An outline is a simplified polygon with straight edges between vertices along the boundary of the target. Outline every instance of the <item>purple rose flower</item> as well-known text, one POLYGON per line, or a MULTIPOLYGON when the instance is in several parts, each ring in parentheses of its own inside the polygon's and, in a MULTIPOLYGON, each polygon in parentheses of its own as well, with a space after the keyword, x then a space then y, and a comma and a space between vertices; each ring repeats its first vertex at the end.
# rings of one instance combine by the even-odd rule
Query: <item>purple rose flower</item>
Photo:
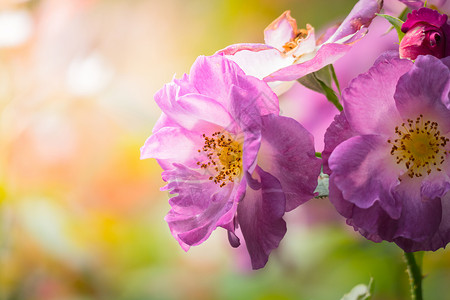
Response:
POLYGON ((421 8, 418 10, 414 10, 408 14, 406 22, 402 26, 402 30, 405 34, 400 44, 399 52, 401 58, 407 58, 412 60, 416 59, 418 55, 431 55, 442 58, 450 55, 450 27, 447 23, 447 15, 441 15, 437 11, 427 8, 421 8))
POLYGON ((313 197, 320 169, 320 160, 316 158, 312 135, 293 119, 279 116, 278 99, 266 83, 254 77, 248 76, 233 62, 220 55, 210 57, 199 57, 191 68, 190 74, 165 85, 155 96, 155 100, 162 110, 162 114, 150 137, 141 149, 141 158, 156 158, 163 169, 162 177, 168 184, 164 189, 175 195, 169 201, 172 208, 166 217, 170 230, 183 249, 187 251, 189 247, 200 244, 207 239, 215 228, 222 227, 228 230, 231 246, 237 247, 240 243, 237 228, 242 232, 254 269, 261 268, 267 263, 269 253, 278 246, 286 231, 286 225, 282 215, 313 197))
POLYGON ((324 168, 330 175, 330 199, 340 214, 347 218, 347 223, 352 226, 368 239, 377 242, 384 240, 394 242, 406 251, 435 250, 446 245, 450 240, 450 109, 449 101, 450 81, 450 57, 440 60, 432 56, 419 56, 414 63, 397 58, 395 54, 382 56, 369 71, 355 78, 343 94, 344 112, 336 118, 325 135, 324 168))

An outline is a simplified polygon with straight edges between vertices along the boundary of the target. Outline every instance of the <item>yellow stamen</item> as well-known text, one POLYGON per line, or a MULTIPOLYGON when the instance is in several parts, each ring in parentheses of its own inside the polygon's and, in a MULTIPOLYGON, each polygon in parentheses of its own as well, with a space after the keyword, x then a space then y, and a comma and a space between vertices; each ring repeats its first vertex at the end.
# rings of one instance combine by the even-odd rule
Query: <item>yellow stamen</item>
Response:
POLYGON ((403 123, 395 128, 396 139, 388 139, 387 143, 392 144, 391 155, 396 157, 396 164, 404 164, 406 168, 409 177, 419 177, 430 174, 434 170, 439 172, 442 170, 438 167, 444 163, 446 155, 450 152, 446 151, 446 146, 449 141, 449 139, 439 131, 439 125, 437 122, 425 121, 422 114, 414 120, 408 119, 406 123, 403 123))
POLYGON ((204 134, 202 135, 204 139, 204 144, 203 148, 198 150, 200 152, 204 152, 206 157, 205 161, 196 163, 202 168, 214 172, 216 176, 211 176, 208 178, 221 187, 225 186, 229 182, 234 182, 235 178, 242 173, 242 144, 235 140, 227 133, 215 132, 210 138, 204 134))
POLYGON ((293 38, 284 45, 282 46, 285 54, 297 47, 303 39, 304 40, 308 35, 308 30, 304 29, 298 29, 295 37, 293 38))

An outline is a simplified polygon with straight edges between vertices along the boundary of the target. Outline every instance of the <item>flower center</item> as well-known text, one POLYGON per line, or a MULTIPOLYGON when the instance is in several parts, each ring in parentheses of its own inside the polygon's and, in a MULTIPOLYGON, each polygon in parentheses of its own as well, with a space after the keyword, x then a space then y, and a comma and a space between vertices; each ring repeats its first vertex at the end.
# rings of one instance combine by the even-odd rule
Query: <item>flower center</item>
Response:
POLYGON ((225 186, 229 182, 234 182, 234 179, 242 173, 242 144, 233 139, 229 134, 224 134, 220 132, 214 132, 210 138, 203 133, 204 144, 203 148, 198 150, 198 152, 205 152, 207 159, 202 162, 197 162, 197 165, 206 170, 206 169, 212 171, 213 175, 208 178, 221 187, 225 186))
POLYGON ((286 54, 287 53, 298 46, 302 40, 306 38, 308 35, 308 30, 304 29, 298 29, 295 37, 282 46, 284 50, 283 52, 286 54))
POLYGON ((390 138, 387 142, 392 145, 391 154, 396 157, 396 163, 399 164, 403 163, 407 170, 408 177, 420 177, 426 174, 430 174, 432 170, 441 171, 440 166, 444 163, 447 152, 445 148, 450 139, 440 133, 438 123, 424 120, 421 114, 415 121, 410 119, 395 128, 396 138, 392 141, 390 138))

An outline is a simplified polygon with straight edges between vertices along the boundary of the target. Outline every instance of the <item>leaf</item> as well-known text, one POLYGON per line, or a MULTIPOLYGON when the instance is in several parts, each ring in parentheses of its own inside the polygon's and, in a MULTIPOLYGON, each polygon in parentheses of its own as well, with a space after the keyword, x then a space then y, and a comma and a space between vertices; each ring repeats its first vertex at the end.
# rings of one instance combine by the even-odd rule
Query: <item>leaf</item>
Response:
POLYGON ((330 66, 331 74, 334 82, 339 92, 340 95, 341 93, 341 91, 338 79, 337 78, 334 67, 331 63, 329 66, 330 66))
POLYGON ((310 89, 319 93, 325 94, 324 93, 324 92, 321 85, 317 79, 318 79, 325 83, 329 85, 331 84, 331 76, 329 66, 328 68, 328 65, 323 68, 315 72, 306 75, 296 80, 299 82, 299 83, 310 89))
POLYGON ((368 285, 362 284, 356 285, 349 293, 344 295, 341 299, 342 300, 368 300, 370 299, 372 295, 373 283, 373 278, 371 278, 368 285))
POLYGON ((398 18, 389 15, 383 14, 376 14, 379 16, 384 18, 390 22, 392 26, 396 29, 398 35, 399 41, 400 43, 405 34, 401 30, 402 25, 404 22, 398 18))
POLYGON ((336 85, 339 89, 339 84, 335 73, 332 65, 328 65, 323 68, 298 79, 297 80, 299 83, 310 89, 325 95, 328 100, 336 106, 339 111, 342 111, 343 109, 335 92, 331 87, 331 83, 332 77, 336 85))
POLYGON ((328 175, 321 172, 318 179, 318 184, 314 192, 316 193, 317 191, 318 195, 317 197, 320 198, 327 197, 329 194, 329 177, 328 175))
POLYGON ((342 105, 340 104, 339 99, 333 89, 332 89, 323 82, 321 80, 317 79, 323 90, 325 95, 328 100, 329 101, 334 104, 336 108, 340 111, 344 110, 343 109, 342 105))

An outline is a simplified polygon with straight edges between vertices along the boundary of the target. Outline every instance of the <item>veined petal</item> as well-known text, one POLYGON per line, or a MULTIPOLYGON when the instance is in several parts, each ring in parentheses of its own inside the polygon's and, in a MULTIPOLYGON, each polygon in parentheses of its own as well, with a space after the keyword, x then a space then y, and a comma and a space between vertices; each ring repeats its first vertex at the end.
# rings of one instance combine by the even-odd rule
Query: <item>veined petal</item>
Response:
POLYGON ((334 121, 331 123, 324 136, 325 147, 322 153, 323 168, 323 172, 327 174, 331 174, 331 171, 329 167, 328 162, 330 156, 334 149, 341 143, 357 134, 351 127, 346 118, 344 112, 339 113, 341 114, 335 116, 334 121))
POLYGON ((173 235, 179 242, 182 247, 186 250, 191 246, 200 244, 205 241, 216 227, 224 224, 230 222, 235 212, 236 204, 243 197, 242 190, 238 188, 238 183, 228 184, 221 188, 208 179, 210 175, 206 173, 201 173, 183 166, 175 164, 176 169, 163 172, 163 179, 168 182, 167 189, 171 190, 171 194, 179 194, 171 198, 172 209, 165 218, 173 235), (223 216, 228 216, 229 219, 225 220, 223 216))
POLYGON ((236 124, 238 125, 243 135, 244 142, 243 147, 243 166, 244 172, 248 171, 252 173, 256 164, 256 158, 260 147, 261 137, 261 114, 257 98, 254 103, 253 100, 247 96, 247 91, 236 86, 233 86, 230 92, 231 103, 230 112, 234 119, 236 124))
POLYGON ((366 73, 362 74, 355 78, 343 92, 342 96, 347 119, 351 127, 360 134, 382 134, 388 136, 393 135, 393 130, 397 125, 402 123, 401 119, 394 102, 394 94, 397 82, 400 77, 411 68, 412 62, 408 60, 403 60, 396 58, 378 59, 372 68, 366 73))
POLYGON ((203 95, 195 94, 187 94, 178 99, 177 104, 179 105, 181 113, 177 115, 177 120, 183 119, 187 119, 187 121, 181 123, 187 123, 191 120, 200 119, 222 127, 232 128, 234 124, 232 118, 228 112, 223 106, 223 105, 211 98, 203 95))
POLYGON ((442 214, 441 197, 428 198, 421 194, 421 178, 406 178, 394 190, 394 196, 398 199, 403 199, 402 208, 402 213, 396 224, 397 229, 396 236, 399 237, 403 237, 414 240, 425 240, 434 235, 434 234, 438 229, 441 222, 442 214))
POLYGON ((197 156, 197 151, 201 146, 202 141, 200 137, 185 129, 180 127, 164 127, 149 137, 141 148, 141 159, 154 158, 164 160, 169 160, 174 163, 182 163, 194 166, 195 160, 193 158, 197 156))
POLYGON ((439 129, 445 132, 450 132, 450 110, 443 104, 447 101, 450 90, 450 72, 448 67, 437 58, 430 55, 418 57, 410 71, 398 80, 397 88, 394 96, 397 108, 403 119, 409 118, 414 119, 422 114, 426 119, 439 122, 439 129))
POLYGON ((228 101, 229 89, 231 86, 236 84, 236 80, 238 75, 244 76, 244 73, 238 65, 232 61, 227 59, 221 55, 213 55, 215 56, 207 57, 201 56, 197 58, 190 71, 190 81, 198 91, 198 93, 213 99, 222 104, 226 109, 229 105, 228 101))
POLYGON ((291 17, 289 9, 288 11, 286 11, 279 17, 270 24, 264 31, 264 39, 266 44, 274 47, 283 52, 283 46, 289 41, 295 37, 297 26, 296 20, 291 17))
POLYGON ((237 213, 239 224, 246 243, 247 248, 250 255, 253 269, 258 269, 264 267, 272 250, 278 247, 279 243, 286 233, 286 224, 283 218, 285 211, 285 197, 280 182, 274 177, 257 166, 256 171, 261 181, 261 189, 255 190, 248 188, 245 197, 238 206, 237 213))
POLYGON ((401 211, 401 203, 394 198, 391 191, 394 187, 400 184, 398 178, 401 174, 401 170, 390 155, 390 146, 384 137, 373 135, 366 135, 353 137, 338 145, 329 158, 329 166, 334 176, 334 181, 336 185, 342 192, 345 199, 350 202, 361 208, 368 208, 372 206, 378 201, 384 210, 393 218, 399 218, 401 211))
POLYGON ((317 179, 320 173, 321 164, 321 160, 315 156, 313 136, 301 125, 293 119, 280 116, 270 115, 262 118, 263 123, 261 148, 258 157, 258 165, 278 179, 286 196, 286 211, 290 211, 299 205, 313 198, 315 189, 317 185, 317 179))

